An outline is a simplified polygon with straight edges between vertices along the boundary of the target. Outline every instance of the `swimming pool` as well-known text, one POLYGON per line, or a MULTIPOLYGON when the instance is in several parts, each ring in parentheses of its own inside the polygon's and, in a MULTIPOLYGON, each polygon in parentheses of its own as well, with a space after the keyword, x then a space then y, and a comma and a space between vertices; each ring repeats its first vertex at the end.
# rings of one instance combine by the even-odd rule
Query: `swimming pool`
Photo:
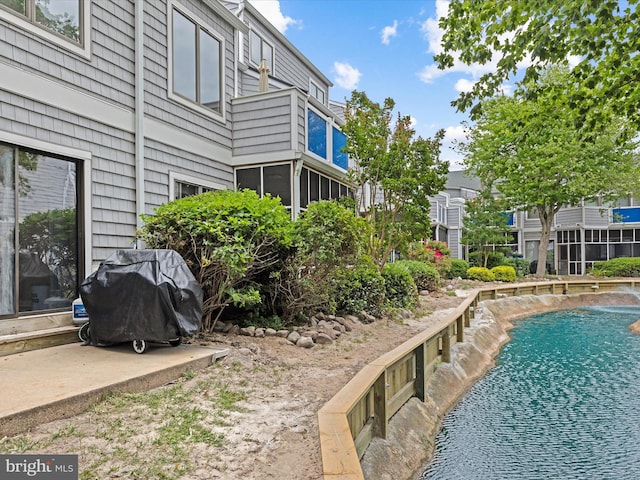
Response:
POLYGON ((496 359, 497 365, 481 380, 477 382, 445 418, 442 429, 436 440, 436 451, 432 461, 422 476, 422 480, 565 479, 640 479, 640 336, 629 332, 628 325, 640 317, 640 307, 592 307, 536 315, 516 322, 516 326, 510 333, 512 338, 496 359))

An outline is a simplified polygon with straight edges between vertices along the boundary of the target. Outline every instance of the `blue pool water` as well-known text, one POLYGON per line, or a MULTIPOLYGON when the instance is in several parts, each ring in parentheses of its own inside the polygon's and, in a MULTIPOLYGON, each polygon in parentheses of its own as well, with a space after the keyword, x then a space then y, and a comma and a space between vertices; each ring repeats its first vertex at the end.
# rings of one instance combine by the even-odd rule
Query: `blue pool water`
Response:
POLYGON ((421 480, 513 480, 556 479, 631 480, 640 479, 640 335, 629 333, 628 326, 640 317, 640 309, 636 307, 596 307, 536 315, 517 322, 511 333, 512 338, 497 358, 497 366, 474 386, 445 419, 436 441, 436 451, 432 462, 422 476, 421 480))

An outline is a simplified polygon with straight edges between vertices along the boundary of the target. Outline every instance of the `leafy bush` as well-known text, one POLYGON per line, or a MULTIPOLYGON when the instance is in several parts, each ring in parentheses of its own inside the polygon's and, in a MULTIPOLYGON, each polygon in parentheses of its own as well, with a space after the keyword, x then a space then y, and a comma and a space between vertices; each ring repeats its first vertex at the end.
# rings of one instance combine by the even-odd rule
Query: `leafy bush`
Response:
MULTIPOLYGON (((501 252, 497 252, 493 251, 495 252, 490 252, 487 256, 487 261, 486 268, 490 269, 496 266, 502 265, 506 263, 505 255, 501 252)), ((483 252, 476 251, 469 254, 469 264, 473 266, 484 267, 484 259, 483 252)))
POLYGON ((426 245, 426 248, 436 251, 436 255, 447 256, 451 256, 451 251, 447 244, 444 242, 436 240, 429 240, 426 245))
POLYGON ((482 267, 484 261, 482 252, 476 251, 472 252, 470 252, 468 256, 468 261, 471 267, 482 267))
POLYGON ((408 267, 400 262, 386 264, 383 268, 382 275, 384 281, 386 302, 391 308, 409 308, 415 305, 417 298, 417 290, 416 285, 410 272, 408 267))
POLYGON ((506 265, 502 265, 494 267, 489 271, 494 274, 495 280, 505 282, 514 282, 516 279, 516 272, 513 266, 506 265))
POLYGON ((499 252, 493 252, 488 255, 486 268, 491 269, 497 266, 500 266, 505 264, 505 256, 503 253, 499 252))
POLYGON ((467 271, 467 278, 471 280, 475 280, 488 282, 491 281, 495 281, 495 276, 492 271, 487 268, 483 267, 470 267, 467 271))
POLYGON ((401 260, 394 263, 404 267, 409 271, 418 290, 423 290, 434 291, 440 286, 440 273, 433 267, 423 262, 412 260, 401 260))
POLYGON ((425 243, 424 241, 416 241, 408 245, 406 253, 409 258, 425 262, 436 262, 442 257, 449 257, 452 251, 448 248, 447 244, 441 241, 429 240, 425 243))
POLYGON ((523 258, 519 258, 514 257, 505 259, 504 264, 514 267, 516 274, 518 278, 527 276, 530 272, 530 262, 523 258))
POLYGON ((334 278, 337 270, 347 265, 353 265, 363 249, 363 238, 366 238, 369 225, 364 219, 356 216, 353 210, 335 201, 321 201, 310 204, 295 223, 294 228, 297 239, 297 246, 294 254, 288 260, 281 272, 273 273, 271 277, 273 288, 270 293, 275 310, 279 311, 286 325, 302 315, 318 311, 334 314, 335 306, 334 278))
POLYGON ((461 278, 467 278, 467 270, 471 267, 467 261, 460 259, 451 259, 451 265, 449 269, 448 276, 451 279, 460 277, 461 278))
POLYGON ((297 251, 307 257, 311 257, 315 266, 325 265, 330 266, 338 265, 353 264, 364 248, 364 240, 368 235, 371 225, 363 218, 356 216, 353 210, 343 206, 335 201, 319 201, 308 205, 307 210, 300 215, 294 226, 295 231, 300 241, 297 251))
POLYGON ((210 330, 227 305, 249 310, 265 304, 263 293, 259 291, 260 284, 275 271, 279 271, 294 245, 293 223, 288 212, 278 199, 266 195, 261 199, 255 191, 247 190, 239 191, 223 190, 183 198, 163 205, 157 208, 154 215, 143 215, 144 225, 138 236, 151 248, 166 248, 176 250, 184 259, 204 290, 203 329, 210 330))
POLYGON ((359 265, 353 268, 345 269, 336 277, 336 281, 334 289, 336 293, 336 303, 337 311, 347 314, 357 314, 363 311, 375 316, 381 316, 385 299, 385 281, 375 265, 371 264, 359 265))
POLYGON ((631 258, 617 258, 606 261, 598 262, 594 262, 593 273, 595 274, 610 277, 640 277, 640 257, 633 257, 631 258))

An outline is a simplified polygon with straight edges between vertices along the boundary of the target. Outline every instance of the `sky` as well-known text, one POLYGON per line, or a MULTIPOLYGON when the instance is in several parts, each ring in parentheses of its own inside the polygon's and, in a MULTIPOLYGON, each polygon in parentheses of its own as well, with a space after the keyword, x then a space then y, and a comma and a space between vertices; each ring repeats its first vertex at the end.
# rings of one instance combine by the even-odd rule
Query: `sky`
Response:
MULTIPOLYGON (((356 90, 365 92, 372 101, 382 103, 387 96, 395 100, 397 113, 411 116, 417 134, 425 138, 431 137, 440 129, 445 129, 446 134, 440 158, 450 161, 451 170, 462 170, 462 155, 451 148, 455 141, 464 139, 462 122, 468 119, 467 113, 458 113, 450 104, 463 91, 470 89, 479 76, 489 70, 492 65, 469 67, 458 63, 449 71, 438 70, 432 56, 441 51, 440 44, 441 33, 437 19, 447 14, 447 0, 250 0, 252 4, 306 56, 334 85, 329 93, 330 100, 343 102, 356 90)), ((510 87, 505 85, 507 95, 510 87)))

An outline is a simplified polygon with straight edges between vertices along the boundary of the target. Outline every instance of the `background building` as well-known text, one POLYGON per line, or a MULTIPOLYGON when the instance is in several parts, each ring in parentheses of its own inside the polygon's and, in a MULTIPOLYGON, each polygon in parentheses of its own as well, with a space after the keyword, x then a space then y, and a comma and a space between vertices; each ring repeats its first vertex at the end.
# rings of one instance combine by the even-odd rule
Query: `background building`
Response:
MULTIPOLYGON (((632 198, 620 198, 614 206, 604 205, 600 202, 583 202, 582 206, 561 208, 555 217, 552 229, 548 260, 558 275, 581 275, 588 272, 594 262, 621 257, 640 257, 640 203, 632 198)), ((445 215, 439 214, 448 221, 441 224, 432 205, 432 217, 441 228, 448 231, 448 242, 455 258, 463 258, 464 246, 460 244, 460 230, 464 223, 463 213, 460 211, 466 200, 476 196, 481 187, 479 180, 463 171, 449 172, 445 193, 448 197, 445 215)), ((541 228, 536 212, 518 212, 512 214, 512 227, 513 241, 510 245, 514 253, 520 254, 530 261, 536 261, 541 228)))

